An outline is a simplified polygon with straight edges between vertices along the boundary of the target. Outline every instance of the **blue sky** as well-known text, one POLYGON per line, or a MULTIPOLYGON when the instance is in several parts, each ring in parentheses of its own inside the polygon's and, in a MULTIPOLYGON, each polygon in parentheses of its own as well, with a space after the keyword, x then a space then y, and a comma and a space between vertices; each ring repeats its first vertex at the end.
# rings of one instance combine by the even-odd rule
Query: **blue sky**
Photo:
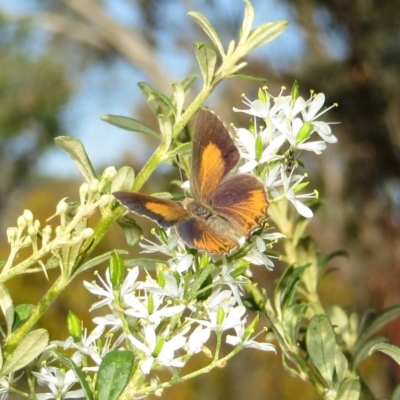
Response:
MULTIPOLYGON (((135 133, 123 131, 100 120, 103 114, 113 114, 131 116, 136 104, 142 98, 136 82, 146 80, 144 76, 139 74, 129 63, 121 59, 105 66, 98 65, 88 68, 78 79, 78 89, 65 108, 62 117, 69 135, 78 137, 83 143, 97 171, 103 165, 113 165, 118 162, 121 153, 126 152, 131 148, 132 157, 136 157, 143 164, 153 149, 142 147, 135 133)), ((288 68, 301 57, 303 50, 303 35, 296 25, 290 10, 286 5, 278 0, 255 0, 256 18, 255 25, 280 19, 287 19, 291 22, 287 30, 277 39, 257 51, 256 55, 263 57, 275 68, 288 68)), ((159 36, 164 46, 155 62, 161 63, 172 80, 180 80, 190 73, 197 72, 194 68, 194 57, 190 54, 184 53, 166 36, 159 36)), ((69 157, 54 146, 41 159, 38 165, 39 172, 62 177, 78 176, 79 174, 69 157)), ((177 29, 183 32, 190 32, 193 22, 186 15, 188 10, 183 6, 188 3, 178 0, 163 3, 166 23, 177 24, 177 29)), ((140 16, 134 9, 131 2, 109 0, 105 5, 112 16, 123 24, 141 25, 140 16)), ((242 0, 224 0, 216 3, 220 10, 211 15, 208 9, 200 9, 212 22, 217 23, 219 17, 229 18, 229 14, 236 15, 238 6, 243 9, 242 0)), ((10 11, 21 13, 32 13, 39 7, 41 2, 17 0, 10 2, 6 0, 0 0, 0 8, 10 11)), ((344 50, 340 38, 328 35, 326 40, 332 42, 331 49, 335 49, 338 58, 344 50)), ((44 33, 38 33, 38 38, 43 37, 44 33)), ((319 20, 324 21, 323 14, 319 20)), ((199 2, 193 1, 194 6, 199 2)))

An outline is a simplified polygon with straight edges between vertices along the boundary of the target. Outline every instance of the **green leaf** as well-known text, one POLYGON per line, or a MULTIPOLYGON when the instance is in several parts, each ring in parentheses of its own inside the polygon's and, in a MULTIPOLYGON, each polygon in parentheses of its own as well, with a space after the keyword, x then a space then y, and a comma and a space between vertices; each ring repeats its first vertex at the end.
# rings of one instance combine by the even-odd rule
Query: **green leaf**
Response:
POLYGON ((396 363, 400 365, 400 348, 394 345, 386 343, 379 343, 372 347, 369 352, 370 356, 374 351, 379 351, 384 353, 391 357, 396 363))
POLYGON ((188 16, 195 20, 214 44, 215 46, 218 50, 221 56, 225 55, 224 54, 224 50, 220 39, 216 30, 215 29, 206 17, 202 14, 198 12, 190 12, 189 11, 188 16))
POLYGON ((175 158, 177 156, 181 156, 190 155, 191 153, 192 146, 191 142, 186 142, 188 143, 184 143, 180 144, 176 147, 168 152, 165 158, 165 161, 171 159, 175 158))
POLYGON ((245 50, 246 54, 250 53, 253 50, 271 41, 281 34, 285 30, 289 23, 288 21, 284 20, 279 20, 279 21, 267 23, 263 24, 256 28, 251 32, 245 45, 245 50))
POLYGON ((73 360, 56 350, 52 350, 52 354, 53 352, 59 360, 66 366, 72 370, 73 370, 76 376, 80 383, 82 389, 84 393, 87 400, 94 400, 93 395, 87 381, 86 381, 85 377, 73 360))
POLYGON ((137 132, 152 136, 160 139, 160 134, 156 131, 150 127, 143 123, 135 119, 127 117, 107 114, 103 116, 102 115, 101 119, 106 122, 113 125, 125 130, 137 132))
POLYGON ((5 286, 1 284, 0 287, 0 307, 5 318, 6 323, 7 327, 7 336, 11 334, 13 325, 14 323, 14 317, 15 315, 13 303, 12 299, 8 291, 5 286))
POLYGON ((318 263, 318 267, 320 268, 327 264, 329 261, 336 257, 342 256, 343 257, 348 257, 348 252, 344 250, 340 250, 333 252, 319 258, 318 263))
POLYGON ((230 75, 230 78, 240 78, 253 81, 262 82, 266 84, 267 83, 267 79, 263 77, 257 77, 250 75, 242 73, 235 73, 230 75))
POLYGON ((163 138, 163 142, 167 145, 166 146, 168 150, 172 141, 172 125, 171 120, 168 116, 161 114, 159 115, 158 116, 158 120, 160 128, 161 133, 163 138))
POLYGON ((359 399, 360 393, 360 384, 357 378, 349 378, 342 384, 335 399, 336 400, 355 400, 359 399))
POLYGON ((18 346, 4 363, 3 367, 0 372, 1 376, 7 375, 11 372, 16 371, 24 367, 37 357, 44 351, 47 346, 49 341, 49 337, 48 332, 44 329, 38 329, 29 333, 26 337, 22 339, 18 346))
POLYGON ((243 21, 240 34, 240 39, 239 44, 244 43, 247 39, 251 31, 254 20, 254 8, 250 2, 249 0, 244 0, 245 4, 245 12, 243 21))
POLYGON ((392 400, 400 400, 400 381, 396 386, 392 394, 391 399, 392 400))
POLYGON ((153 112, 157 115, 163 112, 165 113, 165 105, 168 111, 171 111, 176 116, 176 110, 170 99, 162 93, 154 89, 148 84, 143 82, 139 82, 138 85, 142 93, 153 112))
POLYGON ((68 153, 77 166, 86 181, 89 183, 96 178, 96 174, 83 145, 78 139, 70 136, 59 136, 54 139, 56 145, 60 148, 68 153))
POLYGON ((111 254, 110 261, 110 265, 109 269, 110 273, 110 280, 113 286, 113 289, 118 289, 121 285, 123 281, 124 277, 125 270, 124 261, 122 257, 115 251, 114 250, 111 254))
POLYGON ((181 116, 184 105, 185 97, 185 92, 184 88, 180 83, 174 82, 172 85, 174 90, 173 91, 173 96, 174 102, 176 109, 176 117, 178 120, 181 116))
POLYGON ((99 400, 117 400, 125 388, 129 381, 134 364, 134 354, 130 351, 127 350, 123 351, 115 350, 106 354, 101 363, 98 371, 96 383, 96 392, 97 390, 99 400))
POLYGON ((29 317, 31 313, 35 306, 32 304, 20 304, 15 307, 15 319, 12 328, 13 332, 14 331, 29 317))
POLYGON ((394 306, 390 308, 385 310, 384 310, 376 315, 372 321, 367 327, 363 328, 362 333, 359 337, 354 348, 354 352, 357 353, 358 351, 370 337, 374 334, 385 325, 400 316, 400 306, 394 306))
POLYGON ((296 346, 298 342, 298 333, 301 326, 302 321, 304 318, 308 305, 306 304, 297 304, 290 307, 283 308, 282 323, 283 328, 288 344, 289 342, 292 346, 296 346))
POLYGON ((185 91, 186 94, 190 89, 190 88, 195 80, 199 77, 198 76, 197 74, 191 74, 182 80, 181 84, 185 91))
POLYGON ((347 359, 340 349, 338 345, 336 348, 335 357, 335 369, 336 373, 335 380, 335 385, 339 383, 340 385, 344 379, 345 379, 348 368, 348 363, 347 359))
POLYGON ((82 272, 90 269, 102 263, 103 262, 108 261, 112 252, 115 251, 119 253, 120 254, 128 254, 127 250, 123 250, 119 249, 121 250, 115 250, 104 253, 91 259, 81 266, 76 272, 74 276, 82 272))
POLYGON ((133 267, 137 266, 145 268, 149 270, 156 270, 157 265, 165 265, 165 260, 159 259, 146 258, 142 257, 143 258, 138 258, 127 260, 125 258, 125 266, 128 267, 133 267))
POLYGON ((371 339, 364 343, 364 345, 360 347, 354 357, 353 366, 353 368, 357 368, 362 361, 370 355, 371 350, 374 346, 380 344, 385 343, 389 340, 385 337, 383 336, 379 336, 377 337, 371 338, 371 339))
POLYGON ((135 221, 135 220, 128 215, 126 215, 118 219, 118 223, 121 227, 123 230, 127 244, 130 246, 134 246, 140 239, 142 235, 142 229, 135 221))
POLYGON ((200 42, 195 42, 195 53, 203 78, 206 86, 210 86, 213 79, 217 60, 217 54, 214 47, 208 43, 200 42))
POLYGON ((336 339, 332 326, 328 318, 324 315, 315 315, 311 320, 307 329, 306 344, 309 356, 317 369, 325 380, 329 387, 333 388, 333 376, 335 365, 336 339))
POLYGON ((124 190, 128 190, 129 192, 132 188, 135 180, 135 175, 134 171, 131 167, 125 166, 118 170, 117 174, 115 176, 112 181, 111 186, 111 193, 117 191, 124 190))

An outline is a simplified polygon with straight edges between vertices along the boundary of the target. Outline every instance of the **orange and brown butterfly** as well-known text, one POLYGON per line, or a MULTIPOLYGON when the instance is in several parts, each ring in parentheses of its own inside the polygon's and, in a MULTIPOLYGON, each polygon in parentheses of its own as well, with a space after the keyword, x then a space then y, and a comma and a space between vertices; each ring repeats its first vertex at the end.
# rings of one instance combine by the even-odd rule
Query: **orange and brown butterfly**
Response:
POLYGON ((243 236, 247 238, 265 219, 268 205, 264 184, 256 177, 249 174, 230 174, 231 170, 236 166, 239 160, 239 152, 224 123, 211 111, 207 109, 201 109, 194 117, 190 186, 193 199, 186 199, 182 202, 159 198, 134 192, 114 192, 113 194, 118 201, 132 211, 155 221, 164 228, 175 227, 180 238, 190 247, 212 253, 224 254, 228 252, 239 244, 238 239, 243 236))

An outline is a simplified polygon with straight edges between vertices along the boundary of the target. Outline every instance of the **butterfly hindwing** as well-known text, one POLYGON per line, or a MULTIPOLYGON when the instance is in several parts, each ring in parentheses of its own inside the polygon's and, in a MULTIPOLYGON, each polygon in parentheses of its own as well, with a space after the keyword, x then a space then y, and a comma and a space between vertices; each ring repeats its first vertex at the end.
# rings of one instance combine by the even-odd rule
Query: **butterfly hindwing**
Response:
POLYGON ((256 228, 257 228, 266 217, 267 208, 268 206, 265 189, 263 184, 257 177, 247 174, 237 174, 228 177, 219 185, 212 198, 212 207, 216 214, 229 220, 232 224, 236 232, 247 237, 256 228))
POLYGON ((226 253, 238 244, 235 238, 232 236, 225 235, 214 230, 203 221, 197 218, 190 218, 179 222, 176 226, 177 232, 184 242, 190 247, 206 251, 209 253, 220 253, 218 254, 226 253))
POLYGON ((169 228, 173 226, 181 220, 189 217, 188 213, 179 202, 133 192, 118 191, 113 193, 114 197, 122 204, 127 207, 132 211, 138 214, 149 218, 157 222, 161 226, 165 228, 169 228))

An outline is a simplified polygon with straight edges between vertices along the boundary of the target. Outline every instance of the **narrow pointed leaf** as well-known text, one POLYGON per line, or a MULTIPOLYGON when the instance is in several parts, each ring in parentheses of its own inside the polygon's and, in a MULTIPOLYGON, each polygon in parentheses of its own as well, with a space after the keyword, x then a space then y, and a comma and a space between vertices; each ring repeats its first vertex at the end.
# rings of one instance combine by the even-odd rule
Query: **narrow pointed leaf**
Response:
POLYGON ((165 159, 166 160, 174 158, 178 155, 179 156, 190 155, 192 146, 190 141, 189 143, 183 143, 179 145, 175 148, 167 153, 167 155, 165 159))
POLYGON ((202 14, 198 12, 189 12, 188 15, 189 16, 196 21, 206 34, 209 37, 216 47, 221 55, 221 56, 224 55, 224 52, 222 44, 217 32, 215 29, 206 17, 202 14))
POLYGON ((160 114, 162 115, 158 115, 158 120, 162 136, 168 150, 172 140, 172 124, 171 120, 168 116, 164 115, 160 114))
POLYGON ((400 316, 400 306, 394 306, 390 308, 382 311, 383 312, 378 313, 370 324, 364 328, 355 346, 354 351, 357 352, 360 347, 374 334, 380 329, 388 323, 400 316))
POLYGON ((7 335, 11 334, 13 325, 14 323, 14 308, 13 304, 12 299, 8 291, 4 285, 0 285, 0 306, 6 322, 7 328, 7 335))
POLYGON ((328 318, 324 315, 316 315, 311 320, 307 329, 306 342, 308 353, 312 361, 330 388, 333 386, 333 374, 335 366, 336 338, 331 324, 328 318))
POLYGON ((134 354, 130 351, 127 350, 123 351, 115 350, 108 353, 103 359, 98 372, 96 383, 96 388, 99 400, 117 400, 125 388, 129 381, 134 364, 134 354))
POLYGON ((72 370, 73 370, 79 382, 87 400, 93 400, 93 395, 84 375, 78 367, 73 360, 56 350, 52 350, 52 351, 63 364, 72 370))
MULTIPOLYGON (((109 251, 91 259, 80 267, 76 273, 75 276, 80 273, 95 267, 100 264, 108 260, 112 252, 113 251, 109 251)), ((112 250, 115 251, 119 254, 123 254, 124 255, 129 253, 125 250, 117 249, 119 250, 112 250)))
POLYGON ((153 112, 157 115, 165 111, 165 107, 174 114, 176 113, 175 108, 170 99, 162 93, 154 89, 148 84, 144 82, 139 82, 138 85, 146 101, 149 105, 153 112))
POLYGON ((217 60, 217 54, 214 47, 207 43, 201 42, 195 42, 195 54, 203 77, 204 81, 207 86, 210 85, 213 79, 217 60))
POLYGON ((341 386, 335 399, 336 400, 355 400, 359 399, 360 393, 360 384, 357 378, 350 378, 345 381, 341 386))
POLYGON ((198 77, 198 75, 196 74, 191 74, 182 80, 181 84, 185 91, 186 94, 190 89, 193 83, 198 77))
POLYGON ((118 170, 117 174, 115 176, 112 181, 111 186, 111 193, 117 191, 124 190, 128 190, 129 192, 133 186, 135 179, 135 175, 134 170, 130 167, 125 166, 118 170))
POLYGON ((110 124, 118 127, 125 130, 137 132, 152 136, 160 139, 160 134, 156 131, 150 127, 143 123, 135 119, 129 117, 107 114, 103 116, 102 115, 101 119, 106 122, 110 124))
POLYGON ((172 84, 174 90, 173 95, 174 102, 176 109, 176 117, 178 120, 181 116, 184 105, 185 97, 185 91, 183 86, 179 83, 176 82, 172 84))
POLYGON ((68 153, 77 166, 79 170, 87 182, 91 182, 92 180, 96 179, 96 175, 93 167, 89 159, 82 143, 76 138, 69 136, 59 136, 54 139, 56 145, 60 148, 68 153))
POLYGON ((262 82, 266 84, 267 83, 267 79, 264 77, 256 77, 248 74, 240 73, 234 73, 229 76, 232 78, 239 78, 253 81, 262 82))
POLYGON ((374 346, 388 342, 387 338, 383 336, 379 336, 370 339, 361 346, 355 355, 353 363, 353 368, 358 368, 359 364, 366 358, 369 356, 374 346))
POLYGON ((244 0, 245 6, 245 10, 244 17, 240 34, 240 42, 238 43, 242 43, 246 41, 251 31, 254 20, 254 8, 249 0, 244 0))
POLYGON ((24 367, 42 353, 47 346, 49 341, 49 337, 48 332, 44 329, 38 329, 31 332, 20 342, 18 346, 9 357, 4 364, 0 374, 2 376, 9 374, 11 372, 16 371, 24 367))
POLYGON ((334 383, 337 384, 337 383, 341 384, 345 377, 348 369, 348 363, 347 359, 340 349, 338 345, 335 354, 335 362, 336 378, 334 383))
POLYGON ((276 22, 266 23, 254 29, 249 36, 245 46, 246 52, 248 54, 253 50, 271 41, 281 34, 286 28, 289 22, 285 20, 281 20, 276 22))
POLYGON ((391 344, 387 343, 379 343, 374 346, 370 349, 369 354, 371 354, 376 351, 379 351, 384 353, 391 357, 396 363, 400 365, 400 348, 391 344))

